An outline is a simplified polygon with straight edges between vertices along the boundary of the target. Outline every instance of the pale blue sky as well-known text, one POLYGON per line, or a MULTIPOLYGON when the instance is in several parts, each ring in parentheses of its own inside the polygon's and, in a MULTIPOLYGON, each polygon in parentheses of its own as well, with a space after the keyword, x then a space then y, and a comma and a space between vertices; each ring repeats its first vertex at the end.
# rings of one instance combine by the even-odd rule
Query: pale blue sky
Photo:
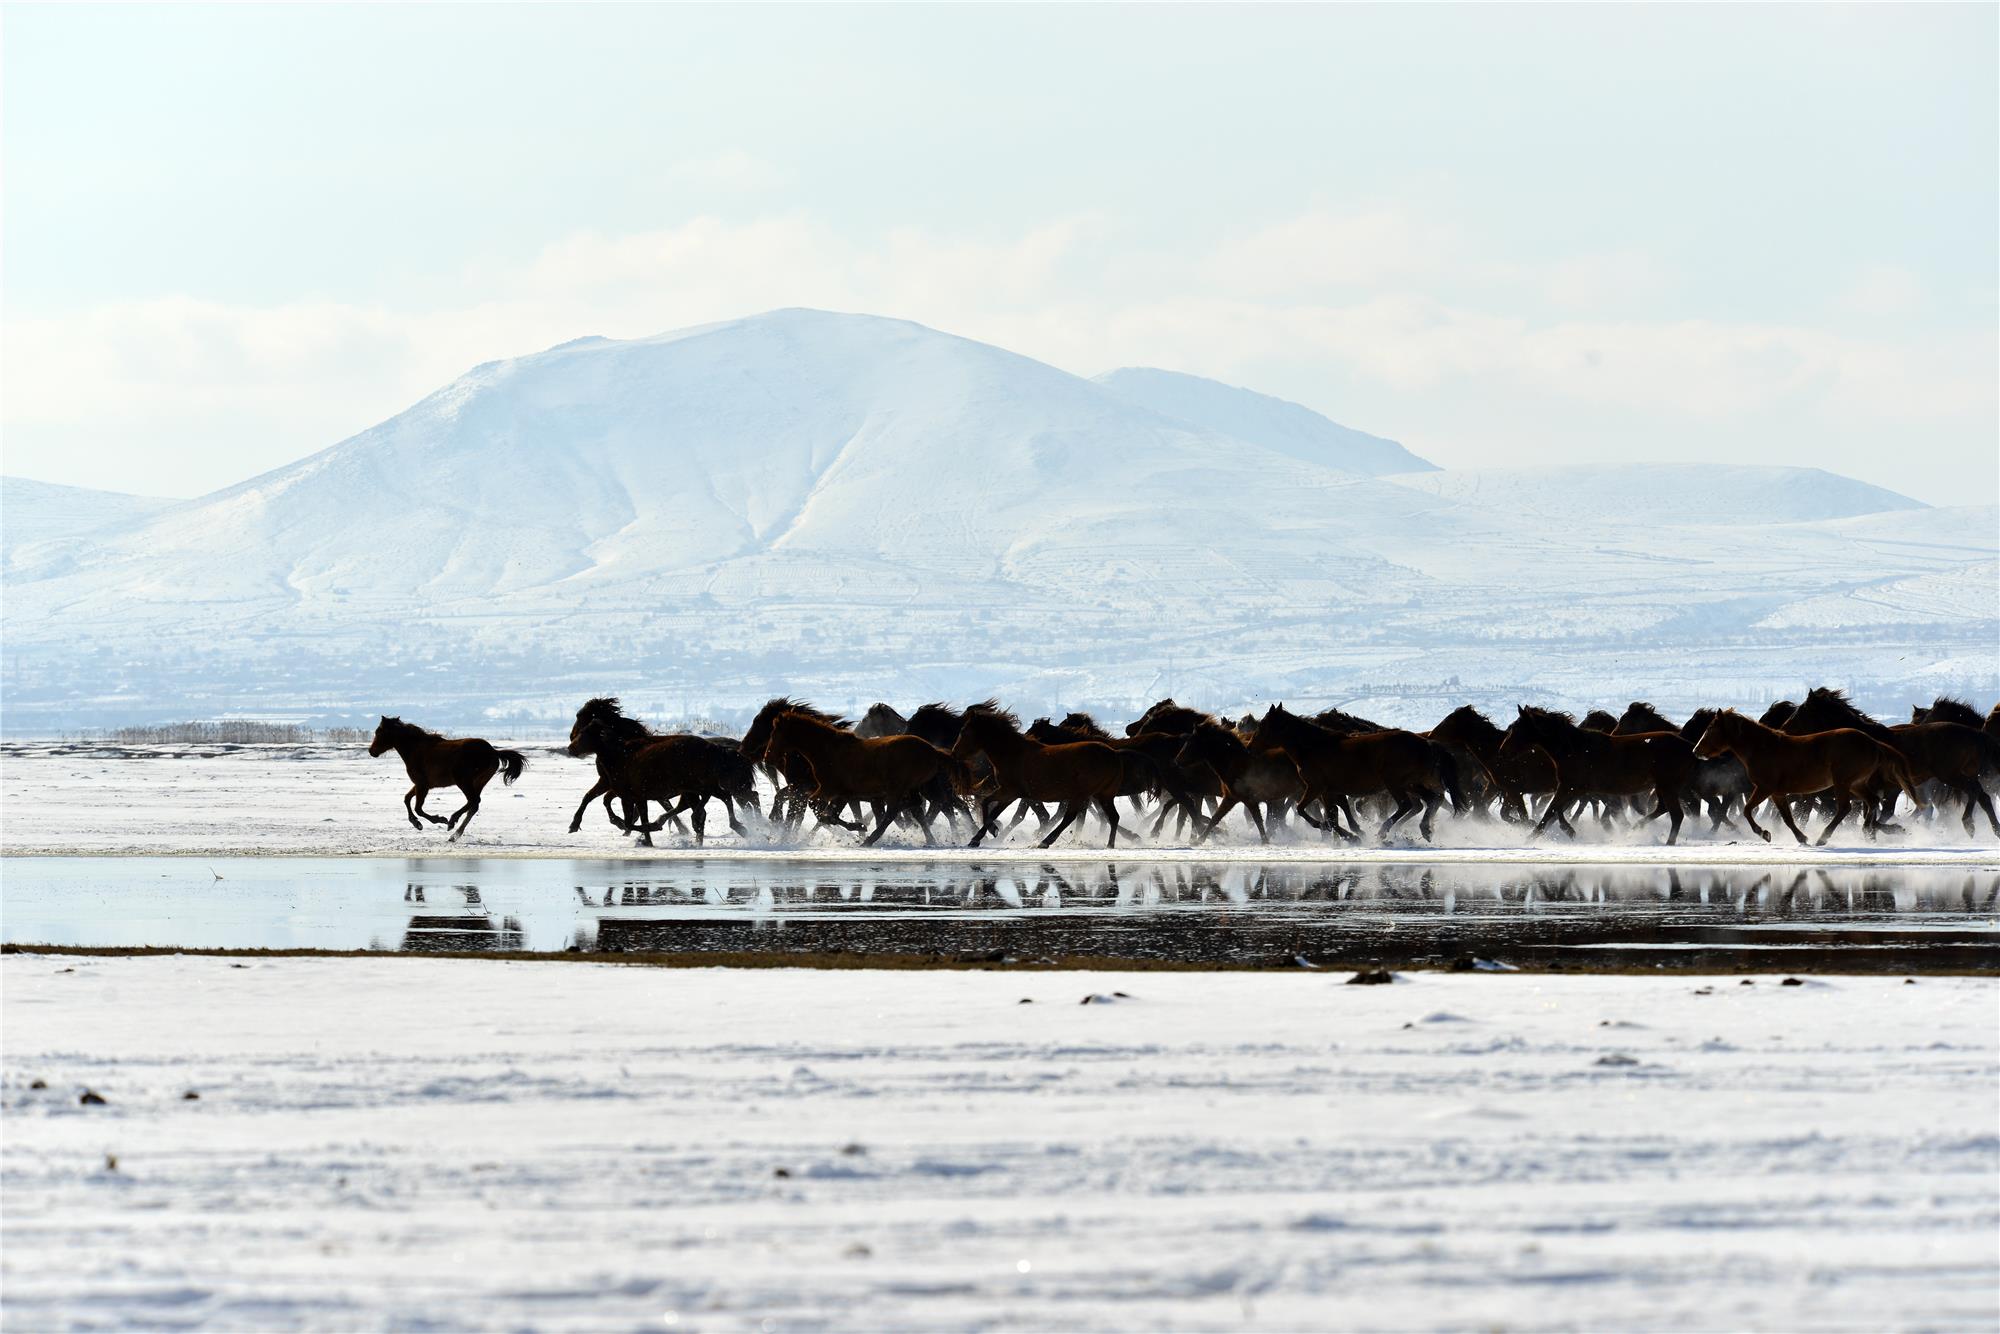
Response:
POLYGON ((1995 498, 2000 189, 1995 8, 812 8, 11 8, 4 12, 4 469, 13 474, 182 495, 224 484, 368 426, 475 363, 595 332, 628 337, 794 303, 903 315, 1091 373, 1120 364, 1163 364, 1281 393, 1452 466, 1649 458, 1819 463, 1934 501, 1995 498))

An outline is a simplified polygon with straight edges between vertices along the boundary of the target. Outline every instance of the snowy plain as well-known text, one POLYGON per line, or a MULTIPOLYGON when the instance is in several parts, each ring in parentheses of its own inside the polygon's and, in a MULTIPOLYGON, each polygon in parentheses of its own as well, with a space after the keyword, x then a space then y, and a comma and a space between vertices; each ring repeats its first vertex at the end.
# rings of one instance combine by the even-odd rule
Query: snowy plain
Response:
POLYGON ((1821 979, 1416 974, 1373 988, 1315 975, 660 970, 567 962, 59 957, 13 954, 0 961, 6 1021, 3 1277, 8 1329, 1561 1329, 1991 1329, 2000 1313, 2000 985, 1990 978, 1821 979))
MULTIPOLYGON (((566 832, 577 804, 595 781, 594 766, 545 741, 512 742, 528 755, 527 771, 514 787, 491 783, 471 832, 455 844, 441 828, 410 829, 401 810, 408 779, 394 754, 370 759, 363 744, 196 746, 0 743, 0 847, 9 855, 326 855, 671 859, 716 853, 774 859, 903 856, 962 860, 965 848, 938 827, 939 847, 926 850, 916 834, 896 829, 871 851, 845 830, 816 829, 788 842, 752 815, 746 837, 731 833, 718 806, 711 807, 705 848, 669 829, 648 849, 612 828, 594 802, 577 834, 566 832)), ((1904 832, 1869 842, 1857 825, 1844 826, 1827 847, 1799 847, 1779 826, 1770 845, 1730 826, 1708 835, 1705 820, 1688 820, 1680 845, 1667 848, 1665 820, 1604 831, 1585 821, 1575 842, 1557 836, 1531 841, 1522 827, 1485 820, 1456 821, 1441 813, 1432 844, 1409 836, 1351 847, 1294 831, 1270 845, 1260 844, 1246 820, 1234 819, 1198 850, 1201 861, 1318 859, 1408 861, 1647 863, 1858 862, 1876 865, 1993 864, 2000 850, 1983 825, 1968 838, 1955 815, 1934 823, 1910 820, 1904 832)), ((1185 837, 1145 838, 1153 816, 1127 819, 1118 849, 1107 850, 1101 824, 1066 835, 1058 850, 1065 859, 1188 859, 1193 853, 1185 837)), ((982 861, 1043 858, 1023 825, 1010 839, 983 846, 982 861)), ((455 790, 433 792, 427 809, 447 815, 459 802, 455 790)), ((768 806, 769 787, 760 779, 760 799, 768 806)))

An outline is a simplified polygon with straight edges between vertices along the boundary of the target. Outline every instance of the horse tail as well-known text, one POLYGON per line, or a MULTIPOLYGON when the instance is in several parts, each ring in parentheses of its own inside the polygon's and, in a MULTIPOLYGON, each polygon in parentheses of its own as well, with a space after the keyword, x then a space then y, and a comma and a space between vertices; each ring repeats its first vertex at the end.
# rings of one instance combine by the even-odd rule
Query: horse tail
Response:
POLYGON ((1982 774, 2000 768, 2000 738, 1980 729, 1972 729, 1975 739, 1975 747, 1980 757, 1979 773, 1982 774))
POLYGON ((1878 741, 1877 746, 1880 752, 1880 766, 1887 769, 1914 807, 1920 810, 1926 805, 1918 793, 1916 783, 1904 757, 1898 750, 1886 743, 1878 741))
POLYGON ((1489 790, 1500 791, 1500 784, 1490 768, 1477 753, 1469 748, 1433 743, 1438 746, 1441 773, 1456 812, 1463 813, 1468 806, 1462 790, 1462 782, 1468 778, 1480 779, 1489 790), (1471 772, 1467 773, 1463 760, 1470 760, 1471 772))
POLYGON ((522 774, 527 759, 522 753, 514 750, 498 750, 495 755, 500 762, 503 785, 512 785, 522 774))
POLYGON ((946 775, 955 793, 960 796, 971 796, 977 787, 977 779, 969 762, 960 759, 948 750, 925 742, 939 757, 942 772, 946 775))
POLYGON ((1434 767, 1438 777, 1451 803, 1454 813, 1464 814, 1468 806, 1460 781, 1460 766, 1456 757, 1449 748, 1433 742, 1434 767))

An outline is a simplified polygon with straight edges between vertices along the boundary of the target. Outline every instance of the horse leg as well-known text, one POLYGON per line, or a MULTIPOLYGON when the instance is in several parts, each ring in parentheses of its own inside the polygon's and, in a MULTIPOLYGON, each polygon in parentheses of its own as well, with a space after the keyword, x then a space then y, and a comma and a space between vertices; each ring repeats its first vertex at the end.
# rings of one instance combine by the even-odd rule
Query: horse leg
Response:
POLYGON ((1115 848, 1119 829, 1119 819, 1113 798, 1104 797, 1096 799, 1095 804, 1101 815, 1109 822, 1109 840, 1106 848, 1115 848))
POLYGON ((1786 825, 1794 834, 1800 845, 1805 845, 1808 841, 1804 833, 1799 829, 1788 801, 1782 797, 1774 797, 1772 801, 1786 825))
POLYGON ((899 802, 883 802, 875 829, 863 839, 862 846, 873 846, 880 838, 901 811, 903 805, 899 802))
POLYGON ((1062 817, 1052 830, 1038 845, 1043 848, 1051 846, 1062 833, 1082 815, 1084 803, 1078 802, 1065 803, 1061 808, 1062 817))
POLYGON ((451 818, 456 827, 448 840, 456 843, 462 837, 480 806, 480 791, 484 785, 483 780, 475 784, 460 784, 460 789, 466 796, 466 804, 451 818))
MULTIPOLYGON (((1971 800, 1976 802, 1986 815, 1996 837, 2000 837, 2000 816, 1996 816, 1995 807, 1989 795, 1978 777, 1974 775, 1967 779, 1967 793, 1971 800)), ((1972 807, 1969 800, 1966 811, 1965 824, 1968 837, 1974 836, 1975 830, 1972 807)))
POLYGON ((1670 819, 1671 825, 1667 845, 1672 846, 1676 844, 1685 818, 1684 807, 1677 795, 1671 792, 1664 786, 1656 790, 1658 800, 1656 809, 1646 818, 1650 821, 1665 813, 1670 819))
POLYGON ((600 796, 605 796, 607 803, 607 814, 608 816, 609 787, 600 779, 584 797, 574 813, 568 832, 575 833, 579 831, 584 814, 592 801, 600 796))
POLYGON ((1575 836, 1574 830, 1563 815, 1564 808, 1572 798, 1572 791, 1566 788, 1559 788, 1553 796, 1540 818, 1531 831, 1530 838, 1538 838, 1543 835, 1552 820, 1560 820, 1563 828, 1571 837, 1575 836))
MULTIPOLYGON (((1245 802, 1243 807, 1258 832, 1261 844, 1269 844, 1271 839, 1264 816, 1260 814, 1257 803, 1253 802, 1245 802)), ((1278 816, 1274 805, 1271 822, 1276 824, 1278 816)))
POLYGON ((1223 817, 1239 802, 1233 794, 1229 794, 1205 829, 1199 831, 1193 841, 1198 846, 1212 836, 1223 817))
POLYGON ((995 796, 981 798, 978 826, 968 846, 974 848, 979 847, 988 834, 996 831, 998 815, 1008 803, 1006 799, 995 796))
POLYGON ((1444 794, 1437 790, 1426 790, 1423 794, 1424 809, 1420 824, 1420 832, 1427 843, 1433 841, 1434 819, 1444 800, 1444 794))
MULTIPOLYGON (((1816 841, 1815 846, 1823 846, 1827 843, 1836 827, 1849 815, 1855 804, 1849 793, 1843 791, 1837 798, 1834 814, 1816 841)), ((1864 794, 1861 799, 1864 806, 1869 798, 1864 794)))
POLYGON ((692 797, 693 805, 689 813, 697 847, 702 846, 705 836, 706 810, 706 799, 699 797, 692 797))
POLYGON ((447 824, 446 820, 442 817, 435 816, 426 811, 423 804, 431 789, 421 784, 413 786, 405 798, 406 812, 413 827, 420 830, 424 827, 419 821, 418 816, 434 824, 447 824))

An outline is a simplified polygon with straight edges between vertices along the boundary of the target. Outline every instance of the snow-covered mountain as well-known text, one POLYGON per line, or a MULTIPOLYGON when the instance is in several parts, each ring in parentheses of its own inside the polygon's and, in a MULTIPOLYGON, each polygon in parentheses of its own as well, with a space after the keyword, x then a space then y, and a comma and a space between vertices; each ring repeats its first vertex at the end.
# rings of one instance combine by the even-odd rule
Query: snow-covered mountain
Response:
POLYGON ((1679 523, 1764 524, 1829 519, 1926 508, 1921 501, 1820 469, 1741 465, 1633 463, 1629 464, 1438 471, 1395 477, 1396 482, 1456 503, 1568 521, 1594 522, 1608 515, 1667 516, 1679 523))
POLYGON ((1313 464, 1367 476, 1415 472, 1436 467, 1396 442, 1346 427, 1298 404, 1193 375, 1148 368, 1122 368, 1096 377, 1096 382, 1126 400, 1209 431, 1256 443, 1276 452, 1313 464))
POLYGON ((133 523, 177 503, 173 500, 49 483, 25 478, 0 476, 0 562, 4 562, 15 550, 37 543, 81 536, 106 525, 133 523))
POLYGON ((1130 372, 1094 383, 1012 353, 896 320, 792 310, 628 342, 590 338, 476 369, 383 425, 241 485, 84 535, 15 549, 6 573, 4 678, 9 728, 122 717, 255 711, 336 716, 400 710, 458 724, 481 714, 558 717, 579 694, 611 689, 652 704, 728 711, 785 688, 840 703, 1006 693, 1031 707, 1060 699, 1118 704, 1169 691, 1223 705, 1261 697, 1370 699, 1419 717, 1453 676, 1452 693, 1738 698, 1820 676, 1860 687, 1990 689, 1979 657, 2000 624, 1977 571, 1997 553, 1991 512, 1939 510, 1843 478, 1789 469, 1628 469, 1366 477, 1330 430, 1280 431, 1258 396, 1220 386, 1134 398, 1130 372))

